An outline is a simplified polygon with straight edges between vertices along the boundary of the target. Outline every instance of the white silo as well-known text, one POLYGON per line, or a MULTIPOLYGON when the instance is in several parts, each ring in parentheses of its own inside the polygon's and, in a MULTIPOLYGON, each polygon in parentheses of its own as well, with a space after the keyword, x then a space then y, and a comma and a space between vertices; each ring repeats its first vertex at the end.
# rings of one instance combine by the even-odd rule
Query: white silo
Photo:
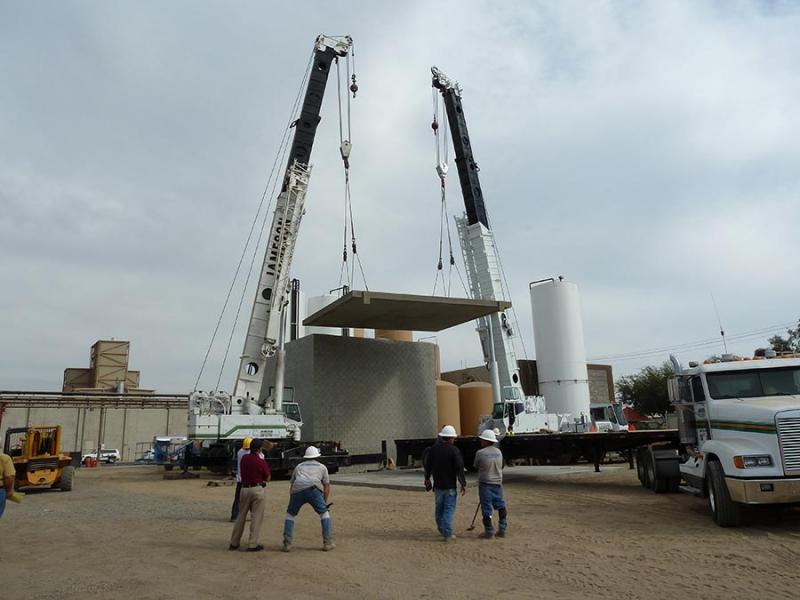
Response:
MULTIPOLYGON (((339 296, 331 295, 326 295, 315 296, 307 298, 305 317, 309 317, 326 306, 339 299, 339 296)), ((303 333, 304 336, 315 334, 324 334, 328 335, 341 336, 343 332, 342 328, 305 326, 303 333)))
POLYGON ((547 413, 557 413, 562 420, 562 428, 581 420, 583 415, 586 424, 590 423, 590 400, 582 321, 578 289, 575 284, 566 282, 560 279, 533 283, 530 288, 539 389, 545 400, 547 413))

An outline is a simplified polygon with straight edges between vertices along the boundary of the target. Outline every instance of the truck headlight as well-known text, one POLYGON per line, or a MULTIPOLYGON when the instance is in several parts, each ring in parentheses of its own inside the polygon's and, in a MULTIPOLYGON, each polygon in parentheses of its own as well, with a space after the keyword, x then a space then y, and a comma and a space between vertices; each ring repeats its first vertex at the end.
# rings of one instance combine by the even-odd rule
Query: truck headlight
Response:
POLYGON ((737 456, 739 455, 733 457, 733 461, 735 466, 740 469, 762 467, 769 467, 773 465, 772 459, 770 455, 753 455, 737 456))

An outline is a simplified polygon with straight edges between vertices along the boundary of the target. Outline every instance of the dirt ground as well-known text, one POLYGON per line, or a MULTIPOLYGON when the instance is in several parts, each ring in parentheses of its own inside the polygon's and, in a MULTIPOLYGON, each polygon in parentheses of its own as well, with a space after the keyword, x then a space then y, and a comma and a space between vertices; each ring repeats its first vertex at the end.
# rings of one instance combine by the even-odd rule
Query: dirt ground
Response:
POLYGON ((532 477, 506 486, 511 534, 505 539, 481 540, 466 531, 475 509, 477 492, 473 486, 459 503, 456 521, 457 540, 447 545, 438 539, 433 522, 433 498, 429 493, 334 485, 331 499, 337 550, 322 553, 319 520, 307 506, 296 524, 295 548, 289 555, 279 551, 282 522, 288 495, 287 481, 270 483, 263 539, 268 551, 257 553, 227 551, 231 525, 228 518, 233 487, 207 487, 208 475, 199 480, 167 481, 156 467, 117 467, 79 471, 72 493, 52 492, 29 494, 21 505, 9 504, 0 523, 0 578, 3 596, 12 599, 115 598, 349 598, 675 598, 691 595, 706 599, 797 598, 800 594, 800 512, 791 510, 779 517, 759 514, 751 525, 737 530, 721 529, 712 523, 703 500, 685 495, 655 495, 640 488, 633 473, 625 469, 557 477, 532 477))

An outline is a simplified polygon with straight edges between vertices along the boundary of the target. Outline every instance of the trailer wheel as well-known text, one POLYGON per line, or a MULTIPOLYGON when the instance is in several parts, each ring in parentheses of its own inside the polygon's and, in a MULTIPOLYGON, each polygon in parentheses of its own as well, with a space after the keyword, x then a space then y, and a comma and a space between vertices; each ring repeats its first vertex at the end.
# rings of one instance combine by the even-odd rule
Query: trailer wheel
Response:
POLYGON ((647 454, 641 449, 637 449, 636 456, 636 460, 637 476, 640 482, 641 486, 645 488, 649 488, 649 483, 647 479, 647 471, 645 467, 645 463, 647 454))
POLYGON ((645 449, 644 454, 645 459, 644 462, 645 473, 648 487, 656 493, 660 493, 657 488, 658 481, 656 471, 656 466, 652 453, 645 449))
POLYGON ((708 491, 709 503, 714 520, 720 527, 736 527, 741 524, 743 515, 743 507, 731 499, 729 491, 725 482, 724 473, 721 464, 717 461, 710 461, 708 465, 707 483, 708 491))
POLYGON ((67 492, 72 491, 75 469, 73 466, 68 466, 63 469, 58 485, 58 486, 61 491, 67 492))

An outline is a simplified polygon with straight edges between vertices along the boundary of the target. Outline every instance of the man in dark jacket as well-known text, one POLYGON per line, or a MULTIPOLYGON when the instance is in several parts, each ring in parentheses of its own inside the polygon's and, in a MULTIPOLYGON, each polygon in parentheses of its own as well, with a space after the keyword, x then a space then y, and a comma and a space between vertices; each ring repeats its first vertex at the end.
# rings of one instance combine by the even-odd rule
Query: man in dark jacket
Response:
POLYGON ((466 487, 463 458, 460 451, 454 444, 457 435, 453 426, 445 425, 439 434, 437 441, 433 446, 427 448, 423 456, 423 463, 425 471, 425 488, 429 491, 433 488, 435 495, 435 518, 438 530, 446 543, 455 539, 453 532, 453 519, 456 508, 457 499, 456 480, 460 483, 461 495, 465 495, 466 487), (433 484, 430 482, 433 476, 433 484))

